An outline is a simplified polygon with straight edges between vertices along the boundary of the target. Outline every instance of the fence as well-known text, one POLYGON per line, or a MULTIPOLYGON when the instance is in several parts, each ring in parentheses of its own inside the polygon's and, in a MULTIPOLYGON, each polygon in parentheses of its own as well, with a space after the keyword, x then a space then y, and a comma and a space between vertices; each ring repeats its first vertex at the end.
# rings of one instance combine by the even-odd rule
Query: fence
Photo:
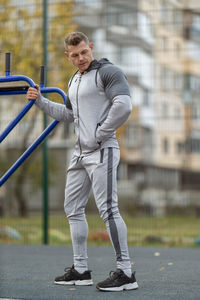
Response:
MULTIPOLYGON (((107 57, 124 71, 129 82, 133 103, 133 112, 127 123, 117 132, 121 150, 121 160, 118 171, 118 187, 120 208, 128 226, 128 242, 138 245, 156 243, 167 245, 193 245, 198 236, 200 196, 199 187, 200 163, 200 108, 198 99, 200 90, 200 63, 198 54, 200 49, 200 17, 198 4, 194 7, 167 1, 125 1, 121 3, 117 1, 89 1, 50 2, 48 11, 49 45, 49 84, 66 90, 66 82, 74 71, 64 58, 63 40, 66 33, 75 29, 85 32, 94 43, 94 54, 96 58, 107 57)), ((1 242, 28 243, 40 243, 42 238, 42 155, 39 148, 34 155, 11 177, 0 191, 1 233, 1 242), (23 219, 18 215, 24 215, 23 219)), ((13 74, 25 74, 38 82, 38 69, 41 64, 41 35, 42 1, 37 1, 15 4, 8 2, 0 12, 1 53, 8 52, 12 46, 13 60, 13 74), (11 15, 10 21, 4 19, 5 11, 11 15), (33 46, 32 41, 35 35, 38 37, 33 46), (16 37, 20 45, 15 46, 16 37)), ((63 213, 63 205, 66 167, 70 159, 74 143, 73 126, 60 124, 51 134, 48 141, 49 153, 49 209, 50 214, 49 225, 50 243, 70 243, 68 224, 63 213)), ((1 145, 0 163, 1 173, 16 160, 17 154, 26 150, 42 128, 42 114, 33 106, 29 118, 25 117, 1 145)), ((2 97, 0 99, 0 133, 26 102, 23 96, 2 97)), ((92 243, 107 242, 104 224, 96 219, 97 211, 91 194, 87 208, 90 231, 89 241, 92 243)), ((0 65, 3 66, 3 55, 0 54, 0 65)), ((4 75, 1 68, 0 76, 4 75)))

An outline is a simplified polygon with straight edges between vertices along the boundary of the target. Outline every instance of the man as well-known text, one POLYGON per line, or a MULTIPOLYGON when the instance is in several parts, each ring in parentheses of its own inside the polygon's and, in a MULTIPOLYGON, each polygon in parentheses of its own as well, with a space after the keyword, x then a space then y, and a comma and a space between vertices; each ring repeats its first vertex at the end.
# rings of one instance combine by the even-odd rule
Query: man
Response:
POLYGON ((139 288, 135 278, 132 273, 127 244, 127 232, 125 223, 119 213, 118 206, 116 179, 117 167, 119 163, 120 155, 119 146, 114 133, 127 119, 132 109, 129 89, 126 78, 120 69, 110 63, 107 59, 95 60, 93 56, 93 45, 82 32, 74 32, 67 35, 65 42, 65 56, 78 70, 69 82, 66 105, 55 103, 41 96, 39 86, 28 89, 27 96, 28 100, 36 99, 36 105, 46 113, 58 121, 74 122, 76 138, 75 150, 67 172, 64 208, 69 222, 74 256, 74 262, 72 267, 67 269, 64 275, 55 278, 55 283, 68 285, 72 284, 79 285, 89 285, 93 284, 91 273, 88 269, 87 258, 87 245, 88 227, 85 215, 85 207, 92 187, 95 199, 99 212, 105 223, 116 255, 117 270, 105 280, 97 284, 97 289, 105 291, 112 291, 129 290, 139 288))

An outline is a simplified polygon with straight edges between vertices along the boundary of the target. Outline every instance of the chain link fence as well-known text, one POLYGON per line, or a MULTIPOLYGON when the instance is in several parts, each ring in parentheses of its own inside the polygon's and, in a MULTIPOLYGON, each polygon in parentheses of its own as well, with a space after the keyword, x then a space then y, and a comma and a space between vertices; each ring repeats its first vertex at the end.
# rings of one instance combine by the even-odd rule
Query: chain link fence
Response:
MULTIPOLYGON (((124 71, 130 86, 133 105, 132 114, 124 126, 118 130, 117 135, 121 150, 121 160, 118 170, 118 192, 120 209, 128 227, 128 240, 130 244, 138 245, 193 246, 198 244, 200 218, 200 106, 199 102, 200 84, 200 5, 194 1, 167 1, 129 0, 125 1, 99 0, 55 1, 48 1, 48 86, 57 86, 67 91, 67 82, 76 70, 65 59, 63 41, 66 34, 71 31, 76 30, 84 32, 94 44, 94 55, 96 59, 106 57, 124 71)), ((43 243, 43 213, 42 154, 40 146, 35 152, 0 189, 0 243, 43 243)), ((1 1, 0 12, 0 76, 4 76, 4 52, 12 52, 12 75, 23 74, 39 83, 39 68, 42 63, 42 8, 42 1, 6 1, 1 1)), ((71 243, 68 223, 63 212, 64 191, 67 166, 73 151, 74 139, 74 125, 59 124, 48 138, 49 208, 49 244, 62 244, 71 243)), ((0 175, 2 175, 41 132, 43 128, 43 114, 34 106, 0 146, 0 175)), ((88 240, 91 244, 108 243, 108 236, 94 203, 92 193, 86 208, 90 230, 88 240)), ((0 96, 0 128, 1 132, 26 103, 25 94, 24 95, 0 96)), ((52 101, 63 102, 55 95, 48 95, 52 101)))

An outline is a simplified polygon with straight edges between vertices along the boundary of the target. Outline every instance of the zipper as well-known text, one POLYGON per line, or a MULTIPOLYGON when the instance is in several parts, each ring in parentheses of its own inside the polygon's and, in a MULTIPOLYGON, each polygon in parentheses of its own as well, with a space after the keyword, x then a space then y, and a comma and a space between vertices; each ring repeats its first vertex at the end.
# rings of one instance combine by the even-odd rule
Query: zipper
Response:
POLYGON ((80 150, 80 154, 79 158, 80 157, 82 153, 82 149, 80 139, 80 127, 79 112, 78 97, 78 93, 81 80, 82 76, 82 74, 80 74, 78 80, 77 91, 76 96, 77 112, 78 126, 79 132, 78 137, 78 141, 80 150))

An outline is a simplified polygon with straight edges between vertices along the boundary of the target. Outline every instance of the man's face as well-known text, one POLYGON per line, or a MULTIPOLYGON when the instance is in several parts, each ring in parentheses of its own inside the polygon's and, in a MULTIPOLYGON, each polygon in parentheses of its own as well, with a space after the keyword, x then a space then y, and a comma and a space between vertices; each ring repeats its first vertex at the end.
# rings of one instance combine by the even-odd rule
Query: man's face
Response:
POLYGON ((70 45, 68 47, 68 51, 65 52, 65 54, 68 59, 74 66, 78 67, 79 71, 82 73, 86 70, 87 70, 91 62, 94 60, 93 55, 93 45, 92 43, 88 44, 84 41, 82 41, 77 45, 76 46, 70 45))

